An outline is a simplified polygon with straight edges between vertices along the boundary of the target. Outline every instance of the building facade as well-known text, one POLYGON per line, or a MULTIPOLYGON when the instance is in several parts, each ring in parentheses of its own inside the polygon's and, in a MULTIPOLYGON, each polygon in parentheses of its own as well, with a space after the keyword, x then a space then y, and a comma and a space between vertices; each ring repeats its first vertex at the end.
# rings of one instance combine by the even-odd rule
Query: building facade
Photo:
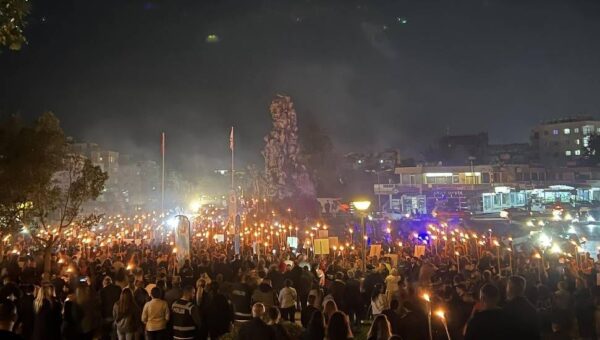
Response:
POLYGON ((600 133, 600 121, 596 120, 592 117, 579 117, 545 122, 533 128, 531 134, 531 142, 534 160, 539 162, 547 166, 555 166, 576 165, 578 161, 582 159, 588 146, 590 136, 594 134, 600 133))

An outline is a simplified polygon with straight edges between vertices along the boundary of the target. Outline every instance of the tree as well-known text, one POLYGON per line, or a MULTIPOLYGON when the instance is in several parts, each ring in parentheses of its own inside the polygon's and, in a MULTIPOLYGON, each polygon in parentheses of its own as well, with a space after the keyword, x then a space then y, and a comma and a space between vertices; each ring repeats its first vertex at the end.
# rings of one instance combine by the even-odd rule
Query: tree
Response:
POLYGON ((33 239, 44 251, 44 271, 49 273, 51 253, 53 249, 66 235, 74 232, 78 228, 88 227, 96 223, 99 217, 92 214, 85 215, 81 213, 82 206, 85 202, 96 199, 100 194, 108 177, 98 166, 93 166, 89 159, 69 153, 65 137, 58 120, 52 113, 44 113, 33 126, 25 126, 17 117, 12 117, 0 125, 0 187, 0 231, 4 233, 14 232, 27 225, 33 239))
POLYGON ((30 196, 48 183, 54 174, 61 169, 66 144, 64 136, 56 118, 53 114, 48 112, 43 114, 32 126, 25 126, 19 117, 15 116, 10 117, 0 124, 0 188, 0 235, 14 232, 20 229, 24 221, 25 213, 30 207, 30 196))
POLYGON ((26 0, 0 0, 0 49, 7 48, 11 50, 19 50, 27 41, 23 33, 23 29, 26 25, 25 19, 30 11, 30 3, 26 0))
POLYGON ((90 160, 79 155, 67 154, 64 159, 64 168, 55 174, 51 180, 43 187, 33 193, 30 198, 31 207, 27 212, 28 220, 31 224, 31 237, 44 248, 44 271, 49 273, 51 266, 50 260, 52 249, 68 234, 72 234, 78 230, 86 229, 96 224, 101 216, 93 214, 81 214, 81 207, 87 201, 94 200, 101 194, 108 176, 99 166, 94 166, 90 160))

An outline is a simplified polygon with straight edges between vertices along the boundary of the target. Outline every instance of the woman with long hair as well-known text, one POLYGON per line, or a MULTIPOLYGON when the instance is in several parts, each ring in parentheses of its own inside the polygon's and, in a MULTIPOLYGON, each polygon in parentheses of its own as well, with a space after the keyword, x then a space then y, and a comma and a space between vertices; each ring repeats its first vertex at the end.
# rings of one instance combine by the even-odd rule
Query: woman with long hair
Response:
POLYGON ((323 340, 325 336, 326 326, 323 314, 321 311, 317 310, 312 313, 312 314, 309 322, 305 331, 303 335, 303 339, 308 340, 323 340))
POLYGON ((389 308, 389 303, 386 295, 383 291, 383 286, 380 284, 376 284, 373 290, 371 298, 371 304, 372 314, 375 315, 381 314, 383 310, 389 308))
POLYGON ((61 332, 60 328, 62 320, 61 313, 62 308, 60 302, 55 297, 54 285, 49 284, 45 284, 37 290, 37 294, 34 303, 35 318, 32 339, 38 340, 57 340, 61 339, 61 332))
POLYGON ((336 305, 335 301, 331 299, 326 301, 323 310, 324 317, 325 323, 328 323, 330 318, 333 314, 334 313, 338 311, 337 305, 336 305))
POLYGON ((391 326, 386 316, 382 314, 376 316, 367 334, 367 340, 388 340, 391 336, 391 326))
POLYGON ((352 339, 353 335, 350 326, 349 319, 345 313, 338 311, 331 315, 329 322, 327 326, 327 340, 345 340, 352 339))
POLYGON ((133 294, 129 288, 126 288, 122 290, 119 300, 114 304, 113 311, 113 317, 117 332, 118 340, 134 340, 136 334, 141 323, 141 312, 134 299, 133 294))

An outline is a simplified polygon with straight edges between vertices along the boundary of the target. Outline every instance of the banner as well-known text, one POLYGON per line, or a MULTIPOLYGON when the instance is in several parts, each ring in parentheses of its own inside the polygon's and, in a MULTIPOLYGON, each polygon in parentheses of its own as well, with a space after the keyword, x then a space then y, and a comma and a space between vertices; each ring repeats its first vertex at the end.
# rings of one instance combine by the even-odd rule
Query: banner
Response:
POLYGON ((414 251, 414 257, 420 258, 421 256, 425 255, 426 247, 425 245, 416 245, 414 251))
POLYGON ((371 244, 369 256, 372 257, 379 257, 381 252, 381 248, 382 248, 381 244, 373 244, 372 246, 371 244))
POLYGON ((180 270, 186 259, 190 259, 190 223, 187 217, 181 215, 176 216, 178 223, 175 232, 175 240, 176 254, 178 267, 180 270))
POLYGON ((335 248, 339 247, 338 237, 329 237, 329 246, 330 248, 337 247, 335 248))
POLYGON ((318 230, 318 238, 328 238, 328 230, 318 230))
POLYGON ((323 239, 315 239, 314 242, 314 253, 315 255, 324 254, 329 254, 329 239, 325 238, 323 239))
POLYGON ((289 236, 291 237, 287 237, 287 243, 288 247, 297 249, 298 247, 298 239, 297 237, 293 237, 289 236))

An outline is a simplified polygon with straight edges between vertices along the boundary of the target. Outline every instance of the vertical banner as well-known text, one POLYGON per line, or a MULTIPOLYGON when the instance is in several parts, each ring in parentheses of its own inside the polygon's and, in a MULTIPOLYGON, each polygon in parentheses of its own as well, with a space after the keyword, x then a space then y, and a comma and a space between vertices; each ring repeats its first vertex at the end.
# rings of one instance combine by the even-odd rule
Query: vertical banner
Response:
POLYGON ((188 217, 181 215, 176 216, 178 222, 175 234, 175 241, 177 261, 178 269, 181 269, 186 259, 190 259, 190 223, 188 217))

